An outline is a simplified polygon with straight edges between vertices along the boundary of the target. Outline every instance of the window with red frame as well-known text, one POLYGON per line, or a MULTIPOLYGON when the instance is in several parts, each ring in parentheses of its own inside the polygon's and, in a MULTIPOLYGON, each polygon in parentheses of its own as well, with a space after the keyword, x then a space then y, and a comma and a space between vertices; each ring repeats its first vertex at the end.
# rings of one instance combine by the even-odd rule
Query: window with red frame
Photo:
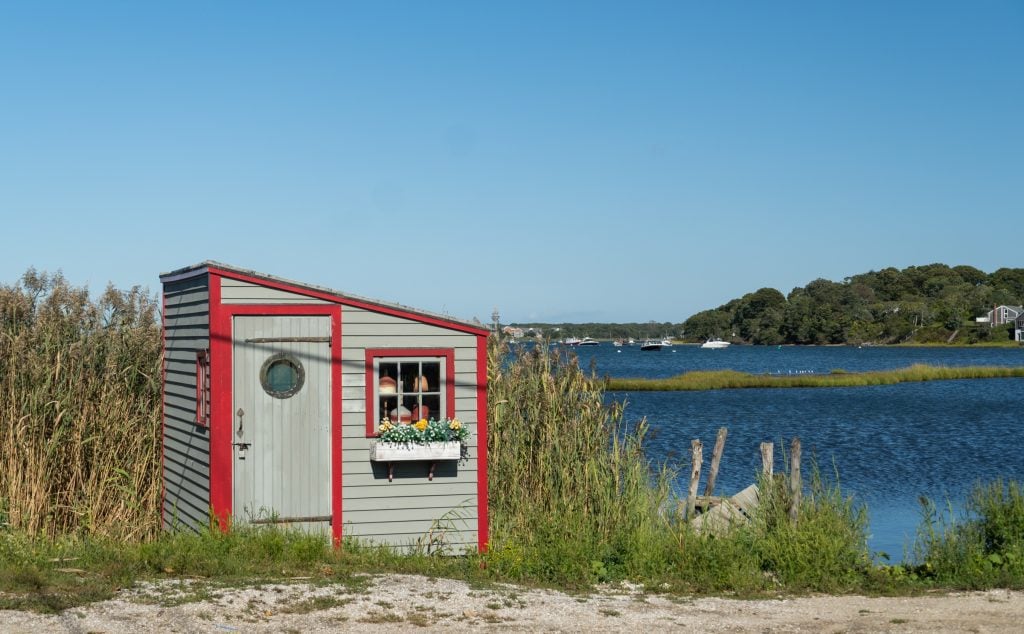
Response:
POLYGON ((379 351, 367 351, 367 435, 375 435, 380 422, 385 419, 398 423, 408 423, 431 418, 439 420, 453 416, 454 392, 450 374, 453 363, 452 351, 440 351, 422 355, 411 354, 407 352, 379 351))
POLYGON ((208 426, 209 422, 210 401, 209 378, 209 354, 207 350, 196 350, 196 373, 195 377, 196 391, 196 416, 195 421, 197 425, 208 426))

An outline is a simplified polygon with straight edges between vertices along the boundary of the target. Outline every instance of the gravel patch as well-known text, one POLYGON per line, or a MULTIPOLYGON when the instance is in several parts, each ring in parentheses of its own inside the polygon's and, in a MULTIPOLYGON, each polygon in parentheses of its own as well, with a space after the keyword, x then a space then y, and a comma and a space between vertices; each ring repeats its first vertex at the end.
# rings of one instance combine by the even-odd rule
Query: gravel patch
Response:
POLYGON ((131 634, 142 632, 220 633, 227 632, 337 632, 370 630, 384 632, 461 630, 484 631, 605 632, 652 630, 720 632, 1006 632, 1024 629, 1024 593, 1005 590, 902 598, 871 598, 859 596, 822 596, 765 600, 741 600, 707 597, 694 598, 649 594, 631 585, 602 588, 584 596, 498 584, 478 589, 460 581, 405 575, 382 575, 369 578, 368 586, 354 590, 342 585, 315 585, 307 583, 267 584, 244 588, 221 588, 193 580, 142 583, 110 600, 67 610, 57 616, 18 611, 0 611, 0 632, 22 633, 51 632, 131 634))

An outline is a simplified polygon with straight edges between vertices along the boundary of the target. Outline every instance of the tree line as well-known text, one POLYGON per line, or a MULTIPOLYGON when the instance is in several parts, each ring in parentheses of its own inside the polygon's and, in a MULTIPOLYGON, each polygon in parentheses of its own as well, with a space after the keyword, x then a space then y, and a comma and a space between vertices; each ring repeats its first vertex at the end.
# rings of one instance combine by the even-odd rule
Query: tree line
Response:
POLYGON ((898 269, 891 267, 846 278, 840 282, 818 279, 785 295, 773 288, 761 288, 716 308, 697 313, 683 323, 686 340, 720 337, 755 344, 830 344, 960 342, 967 343, 1012 338, 1010 326, 991 327, 973 321, 997 305, 1024 305, 1024 268, 1001 268, 989 274, 973 267, 932 264, 898 269))
POLYGON ((945 342, 966 343, 1006 340, 1014 337, 1011 325, 993 327, 973 321, 997 305, 1024 305, 1024 268, 1001 268, 989 274, 967 265, 951 266, 939 263, 901 269, 891 267, 848 277, 839 282, 819 278, 785 295, 775 288, 762 288, 713 309, 698 312, 682 322, 554 324, 534 323, 512 324, 525 329, 536 329, 549 339, 590 336, 598 339, 655 338, 670 336, 694 343, 718 337, 735 342, 768 345, 792 344, 937 343, 945 342))

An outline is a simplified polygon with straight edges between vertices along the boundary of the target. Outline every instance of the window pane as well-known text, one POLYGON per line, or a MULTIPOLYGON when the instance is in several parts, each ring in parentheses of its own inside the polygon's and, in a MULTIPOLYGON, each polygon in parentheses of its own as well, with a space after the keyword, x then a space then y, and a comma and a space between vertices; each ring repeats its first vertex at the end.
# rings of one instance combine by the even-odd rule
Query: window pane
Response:
POLYGON ((430 418, 441 419, 443 415, 440 404, 440 395, 424 395, 422 398, 422 410, 426 412, 419 417, 430 419, 430 418))
POLYGON ((436 392, 440 391, 440 378, 441 374, 440 369, 441 364, 438 362, 422 362, 421 387, 421 391, 428 392, 436 392))
POLYGON ((404 393, 414 392, 419 391, 417 387, 418 383, 417 379, 419 371, 419 364, 415 362, 403 362, 400 368, 401 384, 401 388, 404 393))
POLYGON ((382 362, 379 364, 378 377, 378 392, 381 394, 393 394, 397 393, 398 364, 391 362, 382 362))

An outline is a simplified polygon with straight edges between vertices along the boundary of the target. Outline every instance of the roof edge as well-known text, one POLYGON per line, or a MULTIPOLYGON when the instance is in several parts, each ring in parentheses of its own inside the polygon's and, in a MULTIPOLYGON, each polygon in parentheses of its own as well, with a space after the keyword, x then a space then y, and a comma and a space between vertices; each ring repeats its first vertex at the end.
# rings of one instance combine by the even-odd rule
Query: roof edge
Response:
POLYGON ((431 320, 449 323, 463 330, 468 330, 474 334, 485 336, 491 332, 483 324, 453 317, 382 300, 364 297, 342 292, 338 290, 284 278, 211 260, 207 260, 197 264, 184 267, 160 274, 161 283, 166 284, 210 273, 221 273, 247 277, 293 288, 300 292, 304 290, 310 293, 330 296, 339 304, 360 304, 431 320))

